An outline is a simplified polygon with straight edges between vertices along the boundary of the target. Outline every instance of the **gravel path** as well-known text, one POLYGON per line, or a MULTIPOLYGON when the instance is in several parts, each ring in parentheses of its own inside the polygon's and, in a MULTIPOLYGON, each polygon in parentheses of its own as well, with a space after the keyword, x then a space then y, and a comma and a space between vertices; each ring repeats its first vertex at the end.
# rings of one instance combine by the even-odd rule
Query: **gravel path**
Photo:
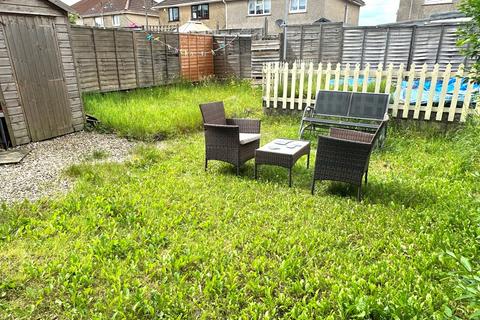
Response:
POLYGON ((49 140, 18 147, 17 149, 30 151, 26 157, 19 164, 7 165, 0 165, 0 203, 4 201, 11 202, 25 199, 36 200, 46 196, 51 196, 58 193, 64 193, 68 191, 73 182, 62 174, 63 170, 71 165, 85 160, 96 151, 100 151, 109 155, 104 161, 115 162, 122 162, 129 156, 129 152, 136 143, 118 137, 114 135, 91 132, 80 132, 49 140))

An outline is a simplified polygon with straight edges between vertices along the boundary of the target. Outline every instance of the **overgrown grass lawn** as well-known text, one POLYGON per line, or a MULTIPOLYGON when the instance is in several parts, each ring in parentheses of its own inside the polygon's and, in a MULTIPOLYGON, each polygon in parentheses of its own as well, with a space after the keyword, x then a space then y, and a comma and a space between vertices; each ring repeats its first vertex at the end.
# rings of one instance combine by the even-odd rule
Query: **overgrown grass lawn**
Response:
MULTIPOLYGON (((479 187, 480 133, 478 121, 473 121, 463 129, 443 133, 429 128, 391 128, 385 149, 374 153, 371 160, 370 179, 363 203, 355 201, 355 190, 342 184, 322 182, 313 197, 309 192, 312 171, 305 168, 305 159, 300 160, 294 170, 294 186, 288 189, 286 169, 261 166, 259 181, 253 180, 253 162, 248 162, 237 177, 231 165, 212 162, 207 173, 203 171, 204 144, 202 132, 178 135, 161 149, 149 145, 138 148, 131 161, 124 164, 80 164, 68 170, 77 180, 75 190, 62 198, 0 207, 0 319, 73 319, 193 319, 272 319, 357 318, 380 319, 424 319, 467 318, 478 309, 480 214, 479 187)), ((257 106, 256 115, 260 115, 259 92, 247 88, 213 87, 193 88, 190 94, 182 89, 158 89, 158 98, 138 93, 104 96, 106 110, 113 110, 115 102, 136 101, 140 109, 124 104, 134 118, 144 118, 146 136, 157 131, 156 105, 172 104, 181 119, 191 119, 191 128, 198 127, 198 102, 225 98, 230 114, 237 99, 244 105, 257 106), (188 103, 183 109, 175 94, 188 103), (137 115, 148 111, 152 116, 137 115)), ((275 137, 297 137, 298 119, 264 116, 262 144, 275 137)), ((89 97, 87 106, 107 124, 119 131, 111 111, 102 111, 102 96, 89 97)), ((142 124, 126 121, 136 128, 142 124)))
POLYGON ((253 89, 248 82, 232 82, 227 85, 217 82, 208 82, 198 85, 186 83, 173 86, 134 90, 129 92, 116 92, 104 94, 92 94, 86 95, 84 101, 86 112, 95 116, 101 120, 103 129, 115 132, 122 136, 149 141, 158 140, 198 130, 201 126, 201 116, 199 112, 199 103, 215 101, 224 101, 227 112, 232 115, 244 115, 258 108, 258 104, 261 99, 261 91, 253 89))

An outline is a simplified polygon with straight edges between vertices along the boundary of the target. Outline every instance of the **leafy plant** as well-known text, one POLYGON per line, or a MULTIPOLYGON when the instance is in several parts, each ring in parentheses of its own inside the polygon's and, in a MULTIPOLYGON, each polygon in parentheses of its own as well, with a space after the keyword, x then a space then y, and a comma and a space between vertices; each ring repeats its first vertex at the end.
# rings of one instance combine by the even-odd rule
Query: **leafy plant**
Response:
POLYGON ((459 31, 460 37, 457 43, 463 50, 464 55, 472 60, 474 64, 470 67, 473 74, 473 78, 476 82, 480 82, 480 1, 476 0, 462 0, 459 7, 462 12, 472 19, 459 31))

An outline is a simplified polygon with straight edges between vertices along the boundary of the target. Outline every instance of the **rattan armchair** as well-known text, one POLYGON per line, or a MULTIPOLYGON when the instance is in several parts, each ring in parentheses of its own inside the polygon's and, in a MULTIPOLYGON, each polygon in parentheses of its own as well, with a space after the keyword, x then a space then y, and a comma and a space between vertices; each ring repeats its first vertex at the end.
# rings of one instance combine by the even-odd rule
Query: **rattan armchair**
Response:
POLYGON ((200 105, 203 121, 205 137, 205 170, 207 170, 209 160, 217 160, 226 162, 236 166, 237 175, 239 174, 240 166, 255 156, 255 150, 260 146, 260 120, 250 119, 226 119, 223 102, 213 102, 200 105))
POLYGON ((316 180, 325 180, 345 182, 357 186, 357 198, 359 202, 362 197, 362 181, 364 176, 366 185, 368 181, 368 172, 370 155, 377 140, 378 136, 383 129, 383 125, 373 134, 345 129, 331 128, 329 136, 319 136, 317 150, 314 173, 311 188, 312 196, 314 193, 316 180))

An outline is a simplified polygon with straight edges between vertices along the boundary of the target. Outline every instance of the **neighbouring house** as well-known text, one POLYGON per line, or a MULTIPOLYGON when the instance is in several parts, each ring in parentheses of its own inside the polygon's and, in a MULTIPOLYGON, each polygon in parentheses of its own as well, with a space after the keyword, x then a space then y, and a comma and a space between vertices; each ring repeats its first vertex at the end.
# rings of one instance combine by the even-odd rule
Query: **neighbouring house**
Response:
MULTIPOLYGON (((159 11, 160 24, 183 24, 191 20, 200 20, 211 29, 250 29, 263 27, 267 18, 269 31, 279 31, 277 20, 285 19, 285 0, 179 0, 162 0, 154 8, 159 11)), ((351 25, 358 25, 360 8, 366 4, 361 0, 288 0, 288 24, 304 24, 313 23, 323 18, 335 22, 344 22, 351 25)))
POLYGON ((400 5, 397 14, 397 22, 416 20, 428 19, 433 15, 441 13, 454 12, 458 10, 458 5, 461 0, 400 0, 400 5))
POLYGON ((77 24, 91 26, 115 28, 138 27, 147 25, 147 16, 149 26, 159 26, 159 21, 158 12, 150 9, 158 3, 152 0, 81 0, 72 6, 78 13, 81 18, 77 20, 77 24))
MULTIPOLYGON (((361 0, 288 0, 288 12, 287 21, 289 25, 308 24, 327 19, 333 22, 343 22, 350 25, 358 25, 360 8, 366 4, 361 0)), ((243 28, 259 28, 263 26, 266 16, 268 23, 268 30, 276 32, 281 31, 276 21, 285 19, 285 0, 233 0, 228 3, 228 28, 238 29, 243 28)))
POLYGON ((158 11, 161 25, 176 24, 183 25, 191 21, 200 21, 209 28, 213 30, 226 28, 226 14, 227 2, 224 0, 206 0, 202 1, 194 0, 165 0, 163 1, 159 1, 159 4, 153 8, 158 11))

